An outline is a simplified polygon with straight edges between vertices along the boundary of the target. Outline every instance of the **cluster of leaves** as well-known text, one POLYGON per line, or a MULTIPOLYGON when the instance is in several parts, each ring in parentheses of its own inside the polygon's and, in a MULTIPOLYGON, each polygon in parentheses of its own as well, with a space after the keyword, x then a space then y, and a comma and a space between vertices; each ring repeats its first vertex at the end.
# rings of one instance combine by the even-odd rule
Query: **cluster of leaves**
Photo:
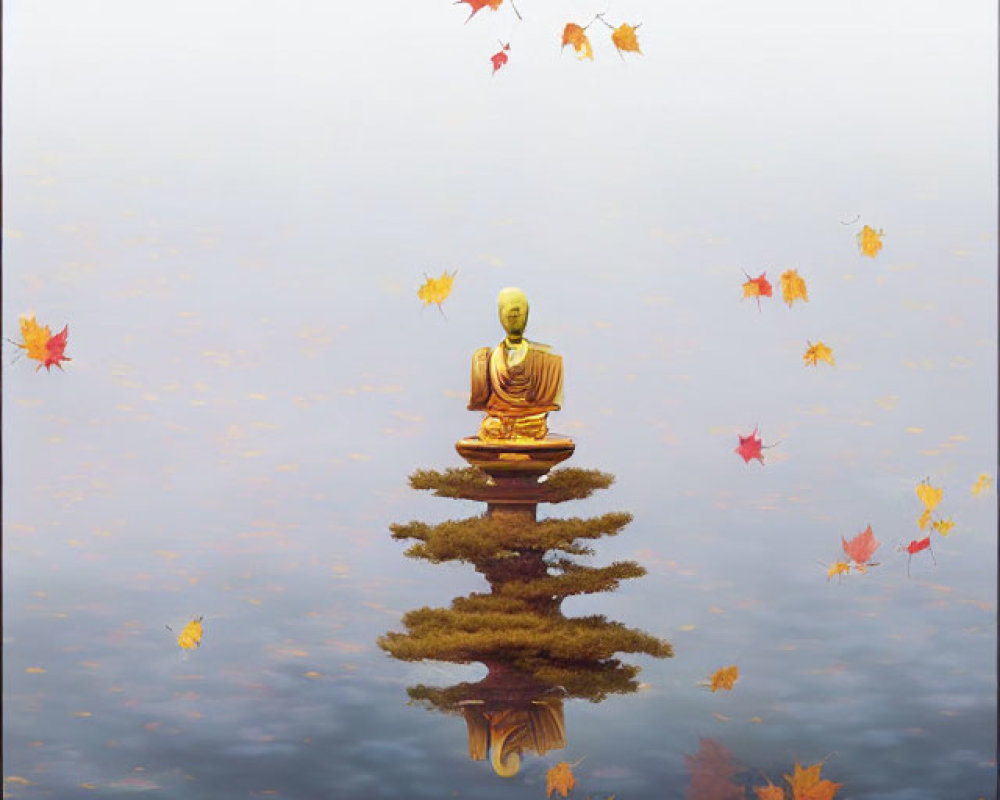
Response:
MULTIPOLYGON (((634 25, 624 22, 614 25, 606 21, 603 13, 598 13, 585 25, 580 25, 574 22, 566 22, 562 34, 562 47, 572 46, 580 59, 593 59, 593 47, 587 33, 591 25, 598 21, 611 30, 610 39, 620 56, 627 52, 641 53, 636 31, 642 23, 634 25)), ((455 5, 467 4, 470 8, 470 13, 466 20, 467 23, 480 11, 487 8, 495 12, 503 5, 504 0, 456 0, 455 5)), ((490 57, 492 68, 494 74, 509 62, 510 42, 503 42, 498 51, 490 57)), ((512 0, 508 4, 519 20, 523 19, 512 0)))
POLYGON ((874 535, 870 524, 862 533, 858 534, 850 540, 842 537, 842 548, 848 559, 835 562, 828 568, 828 580, 834 576, 849 574, 853 563, 854 570, 865 573, 869 567, 878 566, 870 560, 875 551, 881 544, 874 535))
MULTIPOLYGON (((740 771, 728 750, 714 739, 701 738, 698 753, 684 756, 690 777, 690 782, 687 797, 691 800, 751 800, 747 788, 734 781, 740 771)), ((843 784, 824 779, 821 774, 823 761, 804 767, 796 759, 792 773, 782 775, 788 785, 776 784, 765 776, 766 785, 752 786, 752 799, 757 800, 833 800, 843 784)))
POLYGON ((21 342, 12 342, 26 352, 28 358, 39 362, 36 371, 44 366, 48 372, 53 365, 62 370, 62 362, 72 360, 64 354, 68 336, 68 324, 58 334, 52 335, 49 326, 41 326, 36 322, 34 314, 20 316, 20 323, 21 342))

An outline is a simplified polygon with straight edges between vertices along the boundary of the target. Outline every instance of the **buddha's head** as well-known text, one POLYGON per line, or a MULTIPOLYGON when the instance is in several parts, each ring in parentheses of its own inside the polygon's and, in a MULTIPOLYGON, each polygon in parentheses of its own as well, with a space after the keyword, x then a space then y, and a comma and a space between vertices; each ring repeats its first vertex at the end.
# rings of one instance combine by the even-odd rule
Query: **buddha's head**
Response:
POLYGON ((501 290, 498 296, 498 308, 500 320, 509 340, 513 342, 519 342, 527 325, 529 307, 527 298, 524 292, 518 288, 510 287, 501 290))

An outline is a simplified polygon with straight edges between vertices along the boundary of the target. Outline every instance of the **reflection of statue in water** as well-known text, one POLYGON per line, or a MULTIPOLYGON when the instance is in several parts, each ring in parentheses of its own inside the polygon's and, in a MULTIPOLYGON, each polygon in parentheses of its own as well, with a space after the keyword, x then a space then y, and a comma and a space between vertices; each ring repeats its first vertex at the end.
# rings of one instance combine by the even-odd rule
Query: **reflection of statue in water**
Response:
POLYGON ((480 440, 544 439, 547 433, 547 413, 560 409, 562 402, 563 372, 562 357, 552 353, 549 346, 529 341, 523 337, 528 318, 528 301, 523 291, 516 288, 505 288, 498 295, 498 307, 500 320, 507 334, 504 340, 494 348, 480 348, 473 353, 469 410, 486 410, 487 415, 481 424, 478 435, 480 440))

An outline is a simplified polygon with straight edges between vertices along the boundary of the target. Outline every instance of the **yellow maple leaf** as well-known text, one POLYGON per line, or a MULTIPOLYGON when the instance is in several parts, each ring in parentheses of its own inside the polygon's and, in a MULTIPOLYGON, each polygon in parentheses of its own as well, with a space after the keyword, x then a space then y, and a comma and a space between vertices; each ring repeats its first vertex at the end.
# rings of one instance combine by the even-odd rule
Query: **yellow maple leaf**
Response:
POLYGON ((203 633, 203 628, 202 623, 203 617, 199 617, 194 619, 185 626, 178 637, 178 645, 184 649, 193 649, 200 646, 203 633))
POLYGON ((796 760, 793 775, 784 774, 785 779, 791 784, 793 795, 793 800, 831 800, 842 785, 821 778, 822 761, 804 769, 796 760))
POLYGON ((52 333, 47 325, 43 327, 38 325, 33 314, 27 316, 21 315, 20 320, 20 328, 22 341, 17 345, 25 350, 28 358, 44 362, 48 356, 47 345, 52 333))
POLYGON ((558 792, 563 798, 566 798, 575 785, 575 779, 572 773, 571 765, 567 762, 560 762, 548 770, 546 776, 546 797, 549 798, 554 792, 558 792))
POLYGON ((920 530, 924 530, 931 521, 931 512, 929 509, 925 509, 918 520, 918 526, 920 530))
POLYGON ((916 487, 916 494, 925 507, 926 511, 933 511, 939 504, 943 496, 943 488, 937 488, 930 485, 929 481, 925 479, 916 487))
POLYGON ((426 277, 426 281, 422 284, 417 293, 419 299, 423 301, 425 305, 437 304, 441 311, 441 304, 450 294, 457 270, 449 274, 445 269, 439 278, 434 278, 426 277))
POLYGON ((850 571, 850 562, 837 561, 831 565, 828 570, 828 581, 834 576, 838 576, 844 574, 848 574, 850 571))
POLYGON ((864 256, 875 258, 882 246, 881 237, 885 234, 881 229, 877 231, 866 224, 860 233, 857 234, 857 240, 859 248, 864 256))
POLYGON ((954 526, 954 521, 950 518, 946 520, 943 519, 934 521, 932 525, 933 529, 943 536, 947 536, 954 526))
POLYGON ((986 473, 982 473, 978 477, 971 488, 971 493, 975 496, 979 496, 989 490, 992 485, 992 479, 990 475, 986 473))
POLYGON ((726 690, 731 690, 738 679, 738 668, 735 664, 721 669, 714 672, 709 679, 710 685, 709 689, 713 692, 723 689, 726 690))
POLYGON ((807 342, 808 348, 803 357, 806 365, 811 365, 816 366, 819 360, 825 361, 834 366, 834 360, 831 348, 820 341, 814 345, 810 342, 807 342))
POLYGON ((808 303, 807 287, 804 280, 798 275, 797 270, 789 269, 780 275, 780 283, 784 302, 791 307, 795 300, 800 299, 808 303))
POLYGON ((587 58, 593 60, 593 53, 591 44, 585 32, 584 28, 574 23, 567 23, 563 31, 562 46, 572 45, 575 51, 580 59, 587 58))
POLYGON ((633 27, 625 23, 623 23, 612 31, 612 40, 619 52, 628 51, 639 53, 641 54, 635 31, 638 26, 633 27))
POLYGON ((755 787, 754 790, 758 800, 784 800, 785 796, 782 787, 775 785, 768 779, 768 785, 761 787, 755 787))

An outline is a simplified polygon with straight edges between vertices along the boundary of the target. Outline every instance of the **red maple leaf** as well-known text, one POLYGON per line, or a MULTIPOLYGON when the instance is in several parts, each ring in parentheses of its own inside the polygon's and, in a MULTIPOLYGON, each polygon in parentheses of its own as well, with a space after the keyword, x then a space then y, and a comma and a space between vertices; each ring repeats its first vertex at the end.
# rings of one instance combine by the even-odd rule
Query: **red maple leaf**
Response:
POLYGON ((45 366, 48 371, 53 364, 61 369, 61 362, 72 360, 64 355, 64 351, 67 343, 68 335, 68 325, 66 325, 61 332, 49 338, 46 344, 46 348, 47 354, 45 360, 37 367, 45 366))
POLYGON ((842 543, 843 549, 847 556, 858 564, 863 565, 867 563, 881 543, 876 540, 874 536, 870 525, 868 525, 865 531, 854 537, 849 541, 842 537, 842 543))
POLYGON ((503 0, 456 0, 455 4, 467 3, 470 6, 471 10, 470 14, 466 21, 466 22, 470 19, 480 10, 486 7, 490 7, 494 12, 501 4, 503 0))
POLYGON ((502 49, 491 57, 491 61, 493 65, 493 74, 509 61, 506 53, 510 48, 509 43, 507 43, 502 45, 502 49))
POLYGON ((907 568, 908 577, 910 573, 910 564, 913 554, 926 550, 930 552, 933 561, 936 563, 931 545, 931 539, 929 535, 921 540, 912 540, 909 544, 902 548, 908 553, 907 568))
POLYGON ((760 296, 768 297, 772 297, 772 285, 766 280, 766 271, 761 273, 757 278, 751 278, 744 270, 747 280, 742 286, 744 293, 744 298, 749 297, 755 297, 760 311, 760 296))
POLYGON ((745 437, 738 434, 740 444, 734 451, 743 458, 746 463, 753 459, 757 459, 760 463, 764 463, 762 456, 762 440, 757 437, 757 429, 756 426, 754 430, 750 435, 745 437))

